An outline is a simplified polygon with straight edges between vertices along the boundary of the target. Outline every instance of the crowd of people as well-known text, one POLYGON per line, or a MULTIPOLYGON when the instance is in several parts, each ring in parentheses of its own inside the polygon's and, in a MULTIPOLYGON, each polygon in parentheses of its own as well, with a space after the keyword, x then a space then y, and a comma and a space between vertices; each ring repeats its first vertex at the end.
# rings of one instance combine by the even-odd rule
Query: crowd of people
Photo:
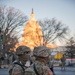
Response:
POLYGON ((15 56, 15 52, 8 52, 4 54, 1 52, 0 55, 0 68, 8 68, 11 63, 17 59, 16 54, 15 56))

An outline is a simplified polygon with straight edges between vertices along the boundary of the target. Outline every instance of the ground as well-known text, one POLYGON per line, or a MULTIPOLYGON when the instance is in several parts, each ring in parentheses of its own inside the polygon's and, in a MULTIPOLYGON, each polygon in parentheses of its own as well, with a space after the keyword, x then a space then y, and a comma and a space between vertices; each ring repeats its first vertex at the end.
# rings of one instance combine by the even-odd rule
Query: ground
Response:
MULTIPOLYGON (((75 66, 73 67, 66 67, 66 68, 65 72, 63 69, 62 71, 60 67, 54 67, 54 69, 55 75, 75 75, 75 66)), ((8 69, 4 68, 0 69, 0 75, 8 75, 8 69)))

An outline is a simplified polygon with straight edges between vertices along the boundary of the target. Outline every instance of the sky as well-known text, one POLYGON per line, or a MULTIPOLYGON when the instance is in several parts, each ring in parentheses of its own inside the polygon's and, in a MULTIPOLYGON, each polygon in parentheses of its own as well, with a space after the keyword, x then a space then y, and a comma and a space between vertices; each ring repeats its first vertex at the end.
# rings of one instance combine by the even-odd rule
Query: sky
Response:
POLYGON ((69 27, 73 33, 74 29, 75 31, 75 0, 0 0, 0 5, 4 5, 13 7, 20 10, 22 12, 29 17, 30 17, 31 12, 32 8, 34 9, 35 17, 36 20, 47 18, 50 19, 54 18, 58 20, 56 21, 60 21, 64 24, 68 26, 69 26, 69 27))
POLYGON ((69 26, 69 27, 73 33, 75 29, 75 0, 0 0, 0 5, 5 5, 13 7, 16 9, 18 9, 22 12, 29 17, 30 17, 31 12, 32 8, 34 9, 35 17, 36 20, 47 18, 50 19, 54 18, 58 20, 56 21, 60 21, 64 24, 68 26, 69 26))
POLYGON ((75 34, 74 29, 75 31, 75 0, 0 0, 0 5, 4 5, 14 7, 16 9, 18 9, 22 12, 29 17, 30 17, 32 9, 33 8, 34 9, 35 17, 36 20, 47 18, 50 19, 54 18, 58 20, 56 21, 60 21, 64 24, 68 26, 69 26, 69 27, 73 34, 73 31, 75 34))

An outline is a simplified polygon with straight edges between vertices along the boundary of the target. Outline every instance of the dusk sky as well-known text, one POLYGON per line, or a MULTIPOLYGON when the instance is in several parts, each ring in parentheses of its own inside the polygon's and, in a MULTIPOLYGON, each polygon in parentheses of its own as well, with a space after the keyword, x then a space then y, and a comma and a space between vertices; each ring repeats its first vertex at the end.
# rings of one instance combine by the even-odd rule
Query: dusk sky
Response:
POLYGON ((4 5, 13 7, 20 10, 29 17, 30 17, 31 12, 32 8, 34 9, 35 17, 36 20, 47 18, 49 19, 56 18, 57 20, 63 22, 61 23, 68 25, 66 26, 70 26, 69 27, 73 32, 75 29, 75 0, 0 0, 0 5, 4 5))

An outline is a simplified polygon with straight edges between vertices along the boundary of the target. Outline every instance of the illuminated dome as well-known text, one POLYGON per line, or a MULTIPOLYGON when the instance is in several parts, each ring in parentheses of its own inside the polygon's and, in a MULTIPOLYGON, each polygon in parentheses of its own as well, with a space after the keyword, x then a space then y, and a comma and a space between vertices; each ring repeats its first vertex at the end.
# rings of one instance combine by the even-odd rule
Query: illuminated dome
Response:
MULTIPOLYGON (((22 42, 18 42, 20 43, 16 44, 16 48, 21 45, 24 45, 29 47, 33 50, 34 47, 37 46, 43 45, 43 36, 41 28, 38 22, 35 20, 34 15, 33 8, 32 10, 31 17, 29 21, 27 23, 24 29, 24 32, 22 36, 22 42)), ((46 46, 50 48, 54 48, 57 47, 51 44, 47 44, 46 46)))
POLYGON ((38 22, 35 20, 34 15, 33 9, 32 8, 31 18, 27 23, 25 27, 24 32, 22 36, 22 42, 19 43, 19 45, 24 45, 30 47, 32 49, 36 46, 42 45, 43 43, 43 36, 41 28, 38 22))

